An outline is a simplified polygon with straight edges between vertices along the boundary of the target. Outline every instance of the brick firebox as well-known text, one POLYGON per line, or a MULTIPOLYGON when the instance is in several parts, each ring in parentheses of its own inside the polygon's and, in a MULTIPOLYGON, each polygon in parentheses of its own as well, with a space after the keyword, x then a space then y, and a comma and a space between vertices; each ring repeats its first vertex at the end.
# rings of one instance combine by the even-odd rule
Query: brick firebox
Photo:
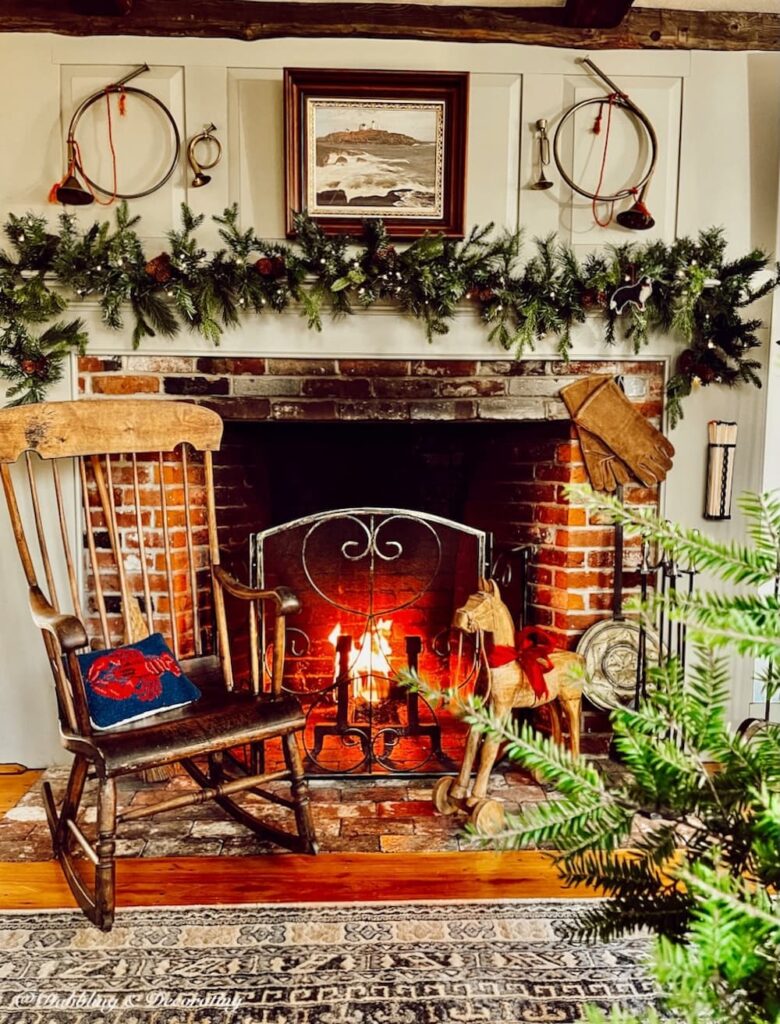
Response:
MULTIPOLYGON (((611 613, 614 531, 568 499, 564 485, 586 479, 579 446, 558 391, 578 375, 596 372, 622 374, 626 394, 652 422, 660 423, 665 365, 657 361, 556 361, 236 358, 127 355, 103 358, 86 357, 79 360, 79 392, 88 399, 112 396, 175 398, 203 403, 217 410, 226 421, 225 444, 215 466, 223 545, 233 556, 233 569, 246 575, 248 533, 308 512, 354 504, 388 504, 444 514, 493 533, 497 547, 527 543, 535 545, 528 590, 529 620, 553 630, 566 645, 573 646, 585 628, 611 613), (391 490, 392 502, 360 498, 361 488, 370 471, 391 490), (334 472, 321 470, 337 463, 350 467, 336 497, 317 485, 317 477, 333 486, 334 472), (359 465, 361 446, 370 448, 372 466, 359 465), (275 499, 275 492, 293 495, 284 506, 275 499)), ((584 749, 602 753, 608 740, 606 715, 588 709, 584 719, 584 749)), ((626 487, 626 501, 640 505, 657 505, 657 488, 626 487)), ((177 504, 183 489, 170 480, 169 506, 176 545, 177 504)), ((627 587, 637 564, 636 546, 626 544, 627 587)), ((162 618, 168 613, 166 594, 152 597, 162 618)), ((136 542, 129 526, 124 541, 132 548, 136 542)), ((181 603, 186 603, 186 583, 182 567, 181 603)))

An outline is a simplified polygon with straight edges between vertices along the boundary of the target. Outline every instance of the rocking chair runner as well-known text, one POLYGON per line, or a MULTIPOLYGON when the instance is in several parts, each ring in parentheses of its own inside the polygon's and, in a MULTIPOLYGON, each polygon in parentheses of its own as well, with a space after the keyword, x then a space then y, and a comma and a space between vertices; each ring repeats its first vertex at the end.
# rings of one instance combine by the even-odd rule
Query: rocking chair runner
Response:
POLYGON ((115 902, 115 836, 117 824, 210 799, 261 837, 302 853, 317 850, 302 762, 295 735, 305 724, 298 701, 282 693, 286 616, 298 610, 298 601, 290 590, 259 591, 237 582, 220 564, 211 453, 219 448, 223 425, 217 414, 192 404, 146 400, 105 400, 52 403, 0 410, 0 475, 29 592, 30 613, 41 631, 54 678, 63 744, 75 756, 64 798, 58 810, 47 783, 44 794, 54 850, 77 901, 90 919, 105 931, 112 927, 115 902), (91 723, 77 652, 90 649, 90 618, 84 615, 67 500, 73 483, 80 487, 91 584, 96 606, 94 647, 109 648, 159 631, 166 634, 185 674, 203 693, 195 703, 106 730, 96 730, 91 723), (116 780, 119 776, 181 763, 199 789, 155 804, 117 811, 116 780), (250 682, 241 690, 236 690, 225 606, 226 593, 248 606, 250 682), (262 822, 232 798, 244 790, 293 810, 298 831, 294 834, 262 822), (258 646, 258 620, 262 605, 264 614, 275 617, 270 693, 263 692, 263 668, 258 646), (77 818, 88 774, 97 777, 97 842, 90 843, 77 818), (280 737, 286 769, 264 771, 263 741, 280 737), (95 868, 94 886, 87 883, 72 856, 75 843, 95 868), (205 485, 206 523, 199 533, 193 493, 205 485), (264 788, 270 781, 291 780, 292 800, 264 788), (212 644, 205 607, 207 600, 213 608, 217 639, 212 644), (20 504, 14 483, 25 479, 30 498, 20 504), (47 524, 42 488, 48 489, 54 522, 47 524), (31 528, 27 531, 21 509, 30 507, 31 528), (58 586, 70 599, 68 610, 58 599, 58 586), (45 589, 36 572, 36 559, 42 565, 45 589), (35 559, 28 538, 38 540, 35 559), (244 749, 246 756, 235 755, 230 748, 244 749), (193 759, 206 756, 205 768, 193 759))

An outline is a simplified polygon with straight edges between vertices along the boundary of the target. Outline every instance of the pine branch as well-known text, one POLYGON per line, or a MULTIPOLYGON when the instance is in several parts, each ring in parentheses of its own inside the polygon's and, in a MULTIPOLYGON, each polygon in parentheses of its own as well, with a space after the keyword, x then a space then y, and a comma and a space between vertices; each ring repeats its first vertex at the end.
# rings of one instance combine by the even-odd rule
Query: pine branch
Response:
POLYGON ((649 511, 641 511, 604 496, 595 494, 587 485, 567 485, 566 490, 572 501, 590 511, 600 511, 614 523, 621 523, 631 536, 642 536, 653 540, 679 562, 694 566, 700 571, 711 571, 724 581, 760 586, 772 581, 777 563, 764 552, 736 542, 728 544, 717 542, 693 530, 688 530, 659 518, 649 511))

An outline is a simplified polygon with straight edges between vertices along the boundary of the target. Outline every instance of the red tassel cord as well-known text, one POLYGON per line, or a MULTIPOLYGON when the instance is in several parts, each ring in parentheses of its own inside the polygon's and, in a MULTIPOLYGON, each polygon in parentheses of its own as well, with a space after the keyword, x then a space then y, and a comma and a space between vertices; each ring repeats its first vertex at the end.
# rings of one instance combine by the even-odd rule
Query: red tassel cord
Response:
MULTIPOLYGON (((606 101, 608 106, 607 120, 604 146, 598 183, 595 190, 595 194, 600 194, 605 174, 611 127, 612 111, 615 102, 618 98, 618 94, 611 93, 606 101)), ((597 225, 603 228, 608 227, 612 219, 614 208, 614 203, 609 204, 609 214, 606 220, 600 219, 598 211, 597 201, 595 198, 592 202, 592 210, 594 219, 597 225)), ((599 112, 594 122, 593 133, 597 135, 601 133, 601 124, 604 104, 599 105, 599 112)))

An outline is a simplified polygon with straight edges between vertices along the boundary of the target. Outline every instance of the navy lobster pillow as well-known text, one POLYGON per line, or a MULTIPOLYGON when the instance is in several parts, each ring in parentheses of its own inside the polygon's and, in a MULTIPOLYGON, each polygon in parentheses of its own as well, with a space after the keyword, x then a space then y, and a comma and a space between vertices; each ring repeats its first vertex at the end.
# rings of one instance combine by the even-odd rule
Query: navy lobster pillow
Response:
POLYGON ((121 647, 78 655, 92 725, 97 729, 106 729, 191 703, 201 697, 201 692, 183 673, 181 667, 160 633, 156 633, 138 642, 121 647))

